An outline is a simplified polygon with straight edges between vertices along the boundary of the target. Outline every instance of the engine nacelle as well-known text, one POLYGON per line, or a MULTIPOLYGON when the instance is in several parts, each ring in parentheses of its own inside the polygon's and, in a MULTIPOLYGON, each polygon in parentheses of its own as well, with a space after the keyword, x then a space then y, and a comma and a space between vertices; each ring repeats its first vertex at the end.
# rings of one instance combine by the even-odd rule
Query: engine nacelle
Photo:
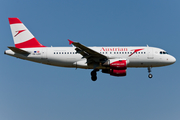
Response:
POLYGON ((117 61, 110 63, 110 69, 124 70, 127 69, 126 62, 126 60, 121 60, 117 61))
POLYGON ((124 70, 122 70, 110 69, 110 75, 115 76, 126 76, 126 69, 124 70))
POLYGON ((105 66, 109 66, 111 68, 109 69, 123 70, 127 69, 127 61, 126 60, 116 59, 110 59, 106 61, 103 65, 105 66))

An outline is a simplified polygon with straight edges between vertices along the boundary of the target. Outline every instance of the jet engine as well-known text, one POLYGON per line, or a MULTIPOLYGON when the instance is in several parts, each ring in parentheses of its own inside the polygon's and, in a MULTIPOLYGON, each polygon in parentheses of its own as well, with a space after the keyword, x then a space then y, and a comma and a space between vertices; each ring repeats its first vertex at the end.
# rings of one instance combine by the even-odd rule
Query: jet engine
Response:
POLYGON ((127 60, 123 59, 108 59, 103 65, 108 67, 111 69, 103 69, 102 72, 104 73, 108 73, 113 76, 126 76, 127 62, 128 64, 127 60))
POLYGON ((110 69, 110 75, 115 76, 126 76, 126 69, 124 70, 122 70, 110 69))

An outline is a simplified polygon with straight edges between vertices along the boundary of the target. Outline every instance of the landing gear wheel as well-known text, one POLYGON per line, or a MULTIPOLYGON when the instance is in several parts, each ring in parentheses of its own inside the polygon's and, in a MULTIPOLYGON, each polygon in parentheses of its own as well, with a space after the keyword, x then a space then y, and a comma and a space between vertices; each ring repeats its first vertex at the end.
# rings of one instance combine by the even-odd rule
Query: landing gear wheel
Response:
POLYGON ((154 76, 151 74, 149 74, 148 77, 151 78, 154 76))
POLYGON ((96 81, 97 79, 97 77, 95 76, 90 78, 93 80, 91 81, 96 81))
POLYGON ((96 76, 97 75, 96 71, 93 70, 91 73, 91 76, 96 76))
POLYGON ((96 81, 97 79, 97 74, 95 70, 94 69, 91 73, 91 77, 92 81, 96 81))
POLYGON ((148 77, 151 78, 154 76, 151 74, 151 67, 148 67, 148 73, 149 73, 148 77))

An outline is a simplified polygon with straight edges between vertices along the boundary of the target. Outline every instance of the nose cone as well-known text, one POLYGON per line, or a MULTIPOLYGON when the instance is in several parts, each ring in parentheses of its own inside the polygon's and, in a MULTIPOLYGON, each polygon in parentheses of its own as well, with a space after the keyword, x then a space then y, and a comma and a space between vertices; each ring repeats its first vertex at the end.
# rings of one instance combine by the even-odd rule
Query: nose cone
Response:
POLYGON ((171 56, 169 60, 170 64, 172 64, 176 62, 176 58, 172 56, 171 56))

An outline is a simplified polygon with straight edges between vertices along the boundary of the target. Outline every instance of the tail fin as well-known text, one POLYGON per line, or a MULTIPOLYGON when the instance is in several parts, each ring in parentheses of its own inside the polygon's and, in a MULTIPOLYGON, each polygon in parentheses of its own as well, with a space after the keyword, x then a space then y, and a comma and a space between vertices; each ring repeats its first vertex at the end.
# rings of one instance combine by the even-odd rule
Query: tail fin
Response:
POLYGON ((46 47, 44 46, 38 42, 38 41, 26 27, 18 18, 8 18, 9 20, 11 30, 14 41, 15 47, 18 48, 26 48, 41 47, 46 47))

